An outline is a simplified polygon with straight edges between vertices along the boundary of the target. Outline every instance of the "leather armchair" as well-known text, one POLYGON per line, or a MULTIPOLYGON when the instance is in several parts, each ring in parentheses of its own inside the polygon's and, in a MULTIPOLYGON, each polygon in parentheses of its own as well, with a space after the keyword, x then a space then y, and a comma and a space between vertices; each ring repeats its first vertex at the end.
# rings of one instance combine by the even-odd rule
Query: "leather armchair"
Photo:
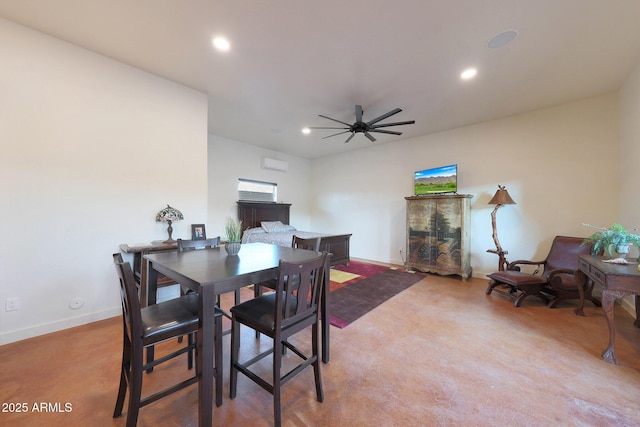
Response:
POLYGON ((547 303, 549 308, 555 308, 561 301, 579 298, 578 286, 582 286, 585 291, 585 298, 593 302, 597 306, 601 306, 600 301, 591 295, 592 285, 582 276, 575 276, 578 269, 578 256, 591 253, 592 244, 585 244, 583 238, 562 236, 556 236, 553 241, 549 253, 545 259, 540 261, 520 260, 509 263, 506 271, 493 273, 488 276, 491 280, 486 291, 487 296, 499 285, 508 288, 506 294, 515 298, 514 306, 519 307, 524 299, 531 295, 538 296, 547 303), (521 271, 521 266, 532 266, 536 266, 534 273, 525 273, 521 271))

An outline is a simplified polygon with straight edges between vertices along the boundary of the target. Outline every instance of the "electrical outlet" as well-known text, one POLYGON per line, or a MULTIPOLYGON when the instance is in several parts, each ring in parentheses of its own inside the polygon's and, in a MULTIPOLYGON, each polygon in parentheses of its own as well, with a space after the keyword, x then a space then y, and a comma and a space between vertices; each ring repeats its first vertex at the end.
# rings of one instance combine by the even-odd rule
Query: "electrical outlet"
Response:
POLYGON ((14 311, 19 309, 19 299, 17 298, 7 298, 6 300, 5 311, 14 311))

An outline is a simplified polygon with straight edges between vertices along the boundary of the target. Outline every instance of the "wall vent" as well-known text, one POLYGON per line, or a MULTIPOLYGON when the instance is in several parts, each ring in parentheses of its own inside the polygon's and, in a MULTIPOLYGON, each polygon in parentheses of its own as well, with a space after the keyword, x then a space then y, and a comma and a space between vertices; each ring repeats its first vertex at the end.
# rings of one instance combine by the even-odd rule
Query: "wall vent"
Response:
POLYGON ((262 157, 262 168, 264 169, 268 169, 280 171, 284 171, 283 172, 288 170, 288 163, 284 161, 279 160, 266 157, 262 157))

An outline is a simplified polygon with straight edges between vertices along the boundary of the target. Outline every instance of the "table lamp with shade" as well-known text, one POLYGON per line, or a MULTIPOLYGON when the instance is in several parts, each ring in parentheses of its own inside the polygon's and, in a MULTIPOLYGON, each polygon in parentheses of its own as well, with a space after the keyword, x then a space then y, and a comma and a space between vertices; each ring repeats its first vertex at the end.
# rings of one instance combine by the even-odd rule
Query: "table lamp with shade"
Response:
POLYGON ((172 237, 172 230, 173 232, 172 223, 174 221, 183 220, 184 218, 183 214, 178 210, 174 208, 167 204, 165 208, 158 212, 156 216, 156 222, 168 222, 168 240, 164 241, 167 243, 176 242, 172 237))
POLYGON ((498 190, 488 203, 491 205, 496 205, 491 214, 492 224, 492 236, 497 249, 490 249, 486 252, 494 253, 499 256, 499 271, 504 271, 507 264, 506 256, 508 252, 503 250, 498 239, 496 221, 496 214, 499 208, 503 205, 516 204, 513 200, 504 186, 498 185, 498 190))

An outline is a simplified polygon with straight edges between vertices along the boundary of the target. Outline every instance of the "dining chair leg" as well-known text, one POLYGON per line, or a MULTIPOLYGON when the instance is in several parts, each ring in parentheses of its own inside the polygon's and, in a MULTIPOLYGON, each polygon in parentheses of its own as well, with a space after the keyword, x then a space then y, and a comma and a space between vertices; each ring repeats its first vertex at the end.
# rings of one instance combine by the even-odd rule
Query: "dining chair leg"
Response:
POLYGON ((230 399, 234 399, 236 397, 237 385, 238 371, 235 365, 238 363, 240 338, 239 323, 232 317, 231 347, 230 364, 230 399))
MULTIPOLYGON (((154 347, 153 345, 146 347, 146 354, 147 356, 146 363, 149 364, 154 361, 154 347)), ((151 373, 153 371, 153 367, 151 367, 146 370, 147 373, 151 373)))
POLYGON ((124 405, 124 401, 126 396, 127 386, 127 376, 130 369, 131 363, 130 356, 131 358, 130 345, 125 331, 124 337, 120 381, 119 389, 115 407, 113 415, 114 418, 120 416, 124 405))
POLYGON ((222 405, 223 381, 223 367, 222 344, 222 316, 216 318, 214 328, 214 348, 215 372, 216 402, 216 406, 219 407, 222 405))
POLYGON ((274 340, 273 357, 273 382, 274 414, 274 421, 275 427, 281 427, 281 370, 283 353, 280 349, 283 345, 281 339, 274 340))
POLYGON ((128 427, 136 427, 140 405, 142 388, 143 374, 143 351, 134 351, 131 358, 132 360, 129 381, 129 391, 130 393, 126 425, 128 427))
MULTIPOLYGON (((193 367, 193 351, 189 349, 187 356, 188 369, 191 370, 193 367)), ((188 338, 188 345, 191 346, 194 344, 194 335, 189 333, 188 338)))
MULTIPOLYGON (((254 298, 256 298, 260 297, 263 293, 262 285, 261 287, 258 283, 254 284, 254 298)), ((258 339, 260 338, 260 331, 259 333, 256 329, 255 334, 255 338, 258 339)))
POLYGON ((312 353, 315 358, 313 365, 315 381, 316 388, 317 402, 323 402, 324 398, 322 382, 321 375, 321 366, 320 361, 318 340, 319 336, 318 329, 318 322, 312 326, 312 353))
POLYGON ((115 418, 121 415, 123 407, 126 394, 127 386, 126 373, 125 375, 124 369, 121 369, 121 376, 119 388, 118 395, 116 403, 114 410, 113 417, 115 418))

